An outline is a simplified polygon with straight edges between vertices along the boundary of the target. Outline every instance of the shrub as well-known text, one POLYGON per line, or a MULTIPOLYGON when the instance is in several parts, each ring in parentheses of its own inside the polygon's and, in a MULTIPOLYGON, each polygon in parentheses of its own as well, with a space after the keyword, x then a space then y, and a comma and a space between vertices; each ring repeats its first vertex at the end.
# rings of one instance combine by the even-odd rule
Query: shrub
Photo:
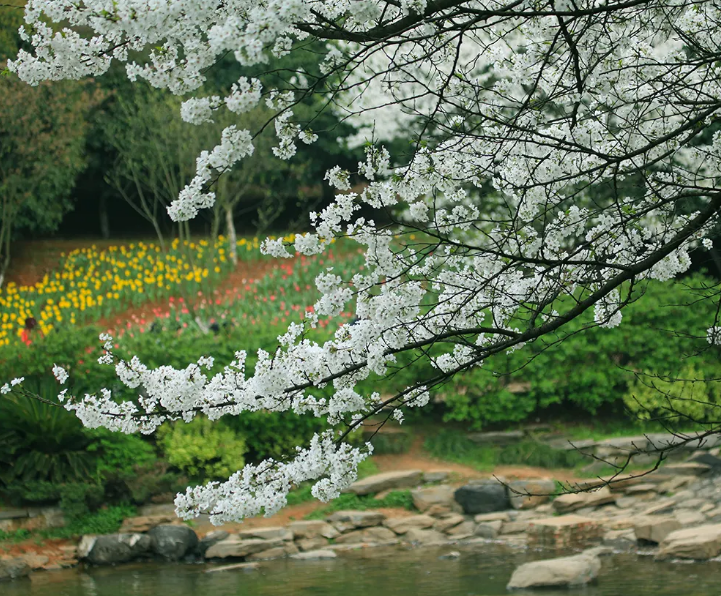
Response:
POLYGON ((195 480, 224 479, 244 465, 244 455, 246 451, 246 445, 243 437, 227 427, 198 416, 189 423, 178 422, 168 427, 161 427, 158 432, 159 440, 168 461, 171 465, 195 480))

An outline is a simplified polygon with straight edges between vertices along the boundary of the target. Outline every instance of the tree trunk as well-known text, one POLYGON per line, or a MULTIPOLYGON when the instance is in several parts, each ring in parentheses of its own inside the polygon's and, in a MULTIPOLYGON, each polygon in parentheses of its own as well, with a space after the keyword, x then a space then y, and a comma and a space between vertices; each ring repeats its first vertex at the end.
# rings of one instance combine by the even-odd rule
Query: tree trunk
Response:
POLYGON ((234 223, 232 204, 225 207, 226 213, 226 222, 228 241, 228 255, 232 263, 235 265, 237 264, 237 238, 234 223))
POLYGON ((101 195, 99 201, 99 217, 100 229, 102 238, 106 240, 110 238, 110 234, 109 219, 107 205, 107 200, 105 195, 101 195))

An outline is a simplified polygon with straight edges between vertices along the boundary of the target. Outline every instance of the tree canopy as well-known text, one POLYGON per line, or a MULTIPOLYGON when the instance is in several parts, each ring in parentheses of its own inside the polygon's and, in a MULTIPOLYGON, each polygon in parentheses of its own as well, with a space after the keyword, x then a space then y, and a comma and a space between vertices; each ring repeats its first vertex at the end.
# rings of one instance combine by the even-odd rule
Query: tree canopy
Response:
MULTIPOLYGON (((339 193, 321 213, 309 213, 313 229, 288 246, 282 239, 264 242, 263 251, 279 258, 323 253, 335 237, 348 237, 362 246, 366 265, 346 278, 331 269, 318 276, 315 315, 291 325, 274 353, 260 353, 253 372, 246 372, 244 351, 223 372, 208 379, 209 356, 182 369, 146 367, 139 359, 116 363, 108 337, 103 362, 115 365, 119 379, 130 388, 144 387, 142 399, 117 403, 106 388, 88 397, 61 395, 87 426, 151 433, 165 420, 204 414, 212 420, 246 411, 292 411, 327 415, 333 427, 284 459, 250 464, 224 482, 190 489, 175 501, 180 514, 188 517, 207 511, 219 523, 281 508, 292 485, 312 479, 316 497, 330 500, 356 478, 356 467, 368 452, 344 440, 368 417, 381 413, 402 420, 404 408, 423 407, 441 385, 491 358, 545 340, 549 348, 571 333, 568 324, 593 311, 593 320, 571 332, 622 324, 624 306, 642 298, 649 281, 673 279, 689 270, 692 251, 711 249, 721 206, 721 133, 720 8, 713 1, 597 0, 244 0, 224 1, 170 0, 163 3, 33 0, 27 4, 23 34, 33 49, 20 51, 9 67, 29 84, 101 75, 115 62, 125 63, 128 77, 185 97, 179 112, 185 121, 202 127, 230 116, 213 149, 199 153, 195 173, 167 209, 174 221, 185 221, 214 206, 220 180, 256 151, 257 138, 269 126, 276 130, 275 157, 292 161, 300 147, 320 142, 320 116, 331 112, 357 129, 344 139, 348 147, 364 147, 365 159, 353 168, 339 164, 326 171, 325 178, 339 193), (241 74, 223 94, 208 94, 203 90, 209 74, 231 55, 241 74), (322 343, 307 336, 319 316, 334 316, 351 308, 357 317, 322 343), (389 396, 380 389, 399 362, 420 372, 413 383, 389 396), (303 55, 319 43, 327 44, 315 62, 280 62, 285 57, 303 55), (264 103, 269 115, 251 127, 239 117, 264 103), (379 391, 367 394, 357 388, 366 379, 377 379, 379 391), (261 81, 258 71, 275 75, 261 81)), ((705 328, 678 330, 698 340, 699 349, 719 349, 721 334, 718 306, 705 328)), ((702 299, 719 303, 719 287, 704 288, 702 299)))

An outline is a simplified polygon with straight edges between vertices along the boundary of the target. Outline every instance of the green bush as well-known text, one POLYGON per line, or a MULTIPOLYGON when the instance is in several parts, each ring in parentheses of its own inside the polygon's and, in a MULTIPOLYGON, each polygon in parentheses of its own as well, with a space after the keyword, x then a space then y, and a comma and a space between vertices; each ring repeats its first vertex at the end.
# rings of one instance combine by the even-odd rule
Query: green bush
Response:
POLYGON ((246 449, 245 439, 231 429, 202 417, 198 417, 189 423, 179 422, 167 427, 161 427, 158 431, 159 442, 163 449, 168 462, 194 480, 224 479, 243 466, 246 449))
MULTIPOLYGON (((678 376, 665 377, 650 373, 640 375, 632 382, 623 398, 625 406, 641 420, 649 420, 661 417, 682 424, 687 424, 697 421, 717 420, 721 410, 721 383, 712 380, 706 381, 704 376, 691 365, 681 370, 678 376)), ((719 378, 717 373, 714 377, 719 378)))
POLYGON ((378 499, 371 495, 360 496, 349 493, 342 494, 327 505, 316 510, 305 516, 305 519, 323 519, 330 514, 336 511, 351 510, 357 510, 362 511, 370 509, 385 508, 403 508, 409 510, 414 510, 413 500, 409 490, 393 491, 389 493, 382 499, 378 499))

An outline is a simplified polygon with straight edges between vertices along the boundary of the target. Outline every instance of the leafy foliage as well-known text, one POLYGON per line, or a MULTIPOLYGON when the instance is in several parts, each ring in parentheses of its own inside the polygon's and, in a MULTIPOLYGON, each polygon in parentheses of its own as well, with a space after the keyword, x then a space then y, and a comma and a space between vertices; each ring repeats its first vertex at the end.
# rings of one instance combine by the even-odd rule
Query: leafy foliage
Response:
POLYGON ((360 496, 349 493, 342 494, 327 505, 312 512, 306 516, 306 519, 323 519, 328 515, 336 511, 349 510, 358 510, 362 511, 370 509, 385 508, 401 508, 409 510, 414 510, 413 500, 409 490, 393 491, 389 493, 382 499, 378 499, 371 495, 360 496))

